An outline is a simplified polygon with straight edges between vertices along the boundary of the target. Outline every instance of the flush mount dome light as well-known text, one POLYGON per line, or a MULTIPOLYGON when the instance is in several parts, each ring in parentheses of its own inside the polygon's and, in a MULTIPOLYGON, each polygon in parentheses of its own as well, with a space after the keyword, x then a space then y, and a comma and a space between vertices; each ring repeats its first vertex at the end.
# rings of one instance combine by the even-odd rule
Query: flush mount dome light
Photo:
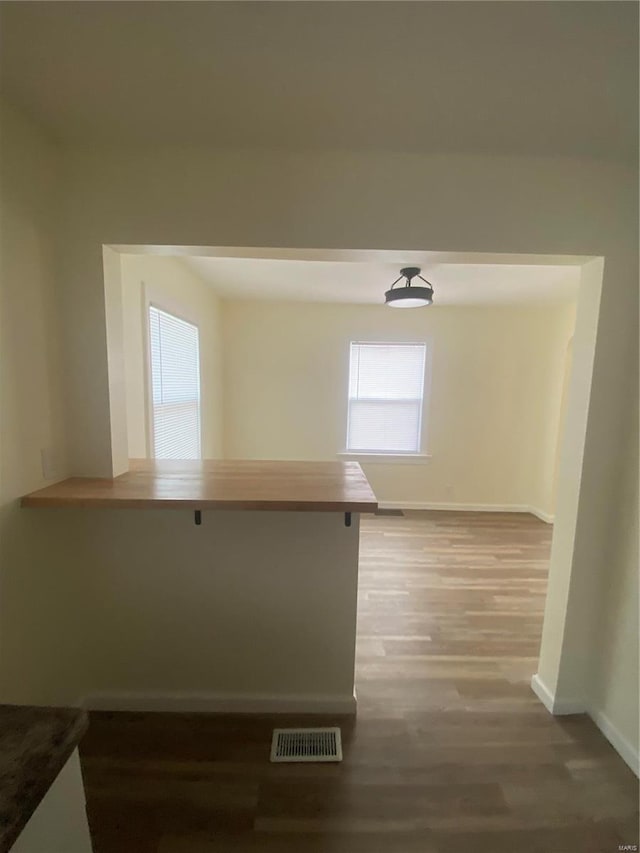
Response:
POLYGON ((391 307, 405 308, 425 306, 432 304, 433 300, 433 286, 425 279, 420 274, 420 268, 414 267, 407 267, 400 270, 400 275, 385 294, 385 303, 391 307), (427 285, 426 287, 419 285, 417 286, 411 285, 412 279, 417 277, 427 285), (395 285, 404 278, 406 282, 402 287, 394 289, 395 285))

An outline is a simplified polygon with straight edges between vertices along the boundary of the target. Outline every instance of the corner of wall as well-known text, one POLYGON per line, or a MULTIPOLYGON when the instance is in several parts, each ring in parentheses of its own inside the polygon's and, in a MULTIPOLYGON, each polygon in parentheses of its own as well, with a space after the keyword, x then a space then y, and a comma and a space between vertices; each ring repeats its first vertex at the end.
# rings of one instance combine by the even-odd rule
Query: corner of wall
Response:
POLYGON ((109 247, 104 245, 103 252, 106 333, 109 385, 109 405, 111 440, 112 476, 118 476, 128 470, 129 464, 127 425, 127 413, 122 299, 122 282, 120 254, 109 247))

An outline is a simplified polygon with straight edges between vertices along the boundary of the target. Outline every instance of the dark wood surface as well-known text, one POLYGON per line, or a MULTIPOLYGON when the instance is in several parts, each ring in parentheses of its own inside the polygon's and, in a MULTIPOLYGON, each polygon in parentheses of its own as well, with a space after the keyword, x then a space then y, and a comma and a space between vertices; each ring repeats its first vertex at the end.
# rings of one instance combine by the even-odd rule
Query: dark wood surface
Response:
POLYGON ((253 718, 186 715, 94 714, 81 750, 96 853, 493 853, 614 853, 620 844, 638 844, 638 781, 587 716, 552 718, 532 693, 528 682, 536 667, 542 620, 551 529, 529 515, 442 513, 409 513, 406 518, 364 516, 362 525, 357 667, 358 719, 329 718, 343 727, 345 759, 341 765, 270 765, 268 756, 272 726, 315 722, 309 718, 253 718))
POLYGON ((130 460, 130 470, 114 479, 70 478, 24 496, 20 505, 32 508, 65 507, 144 509, 163 509, 309 511, 351 512, 372 511, 377 508, 377 500, 359 464, 353 461, 305 462, 258 460, 205 460, 194 461, 152 460, 130 460))
POLYGON ((7 853, 75 749, 87 727, 88 722, 87 713, 79 709, 4 705, 0 705, 0 853, 7 853))

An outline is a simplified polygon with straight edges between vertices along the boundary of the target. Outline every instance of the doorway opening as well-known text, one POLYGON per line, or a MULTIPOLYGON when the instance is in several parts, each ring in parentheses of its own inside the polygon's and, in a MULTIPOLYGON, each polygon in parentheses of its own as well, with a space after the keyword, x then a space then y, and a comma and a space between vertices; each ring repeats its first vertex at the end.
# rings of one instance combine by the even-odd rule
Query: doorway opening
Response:
MULTIPOLYGON (((104 247, 114 474, 128 470, 129 458, 151 455, 148 378, 127 376, 133 351, 144 366, 144 332, 139 318, 152 293, 163 288, 162 308, 200 326, 201 437, 203 458, 316 460, 346 458, 359 460, 383 507, 409 513, 466 512, 472 531, 439 530, 442 541, 476 536, 499 512, 502 532, 494 531, 497 549, 517 551, 512 534, 529 545, 513 557, 538 572, 551 537, 551 564, 544 632, 552 639, 542 649, 551 661, 561 655, 558 633, 566 612, 566 577, 571 570, 602 277, 602 258, 381 251, 287 250, 130 246, 104 247), (348 447, 349 353, 353 342, 381 342, 399 344, 426 342, 430 383, 422 397, 422 438, 416 453, 370 455, 348 447), (396 269, 408 263, 419 265, 436 287, 433 307, 391 313, 381 302, 396 269), (136 410, 146 439, 136 444, 134 423, 136 410)), ((482 584, 500 606, 487 615, 472 610, 478 630, 470 623, 459 626, 460 658, 479 637, 491 635, 493 646, 499 646, 500 620, 534 626, 545 597, 519 604, 531 611, 523 613, 501 593, 499 559, 493 554, 493 584, 486 572, 482 584)), ((426 657, 437 657, 437 644, 427 630, 419 634, 386 636, 389 643, 409 642, 426 657)), ((510 676, 521 681, 536 672, 536 654, 526 654, 531 671, 514 664, 510 676)), ((377 638, 364 635, 374 656, 384 649, 377 638)), ((510 578, 511 587, 527 586, 527 574, 510 578)), ((374 593, 391 605, 394 598, 382 589, 374 593)))

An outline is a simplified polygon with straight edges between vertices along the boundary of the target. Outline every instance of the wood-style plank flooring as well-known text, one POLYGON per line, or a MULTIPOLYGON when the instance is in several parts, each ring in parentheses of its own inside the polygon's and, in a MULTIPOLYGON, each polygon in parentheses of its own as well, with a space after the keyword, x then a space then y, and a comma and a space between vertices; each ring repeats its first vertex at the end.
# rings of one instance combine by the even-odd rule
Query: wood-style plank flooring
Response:
MULTIPOLYGON (((538 654, 551 534, 550 527, 526 514, 408 513, 403 517, 363 516, 357 662, 358 720, 341 719, 346 757, 341 765, 270 765, 268 755, 274 718, 197 715, 94 714, 81 751, 95 853, 387 853, 613 853, 622 844, 638 844, 638 784, 634 776, 587 717, 552 718, 528 687, 538 654)), ((277 718, 277 724, 314 724, 309 718, 277 718)))

